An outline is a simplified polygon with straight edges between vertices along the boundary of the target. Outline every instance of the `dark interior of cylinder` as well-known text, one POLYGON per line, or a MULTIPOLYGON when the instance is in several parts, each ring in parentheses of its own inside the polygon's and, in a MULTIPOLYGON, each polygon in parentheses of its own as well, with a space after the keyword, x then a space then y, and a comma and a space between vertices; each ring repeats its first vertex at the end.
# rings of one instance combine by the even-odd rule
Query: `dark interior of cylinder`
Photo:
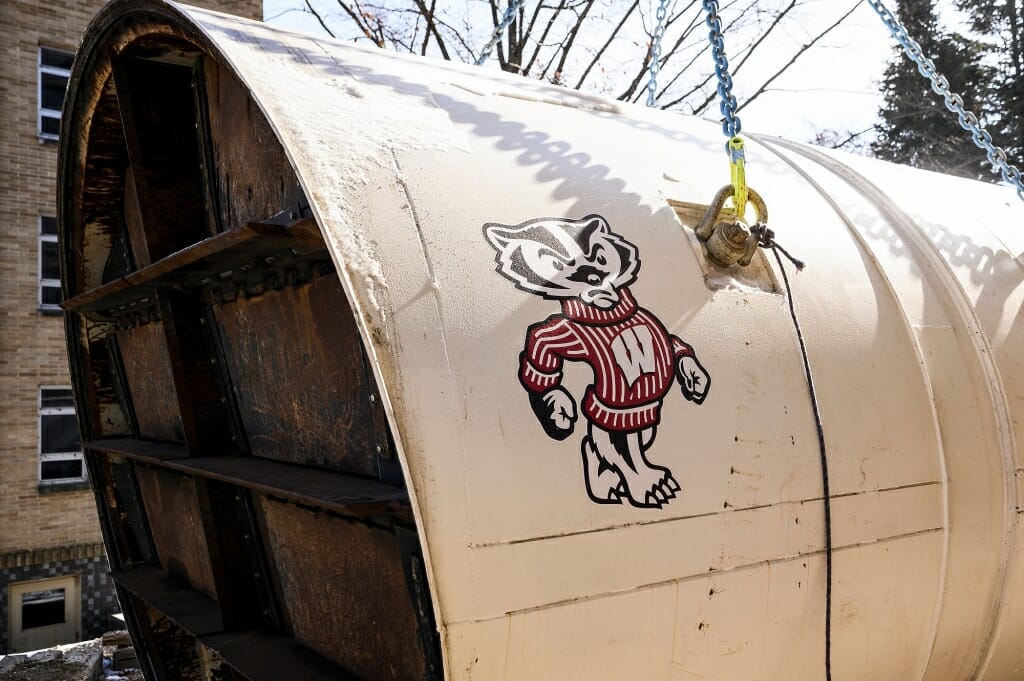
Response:
POLYGON ((199 679, 359 679, 363 681, 407 681, 440 678, 439 646, 413 516, 371 366, 327 248, 282 146, 241 82, 219 62, 184 40, 151 36, 112 56, 112 74, 94 85, 101 94, 88 127, 76 224, 64 224, 68 329, 86 453, 120 600, 148 678, 172 681, 199 679))

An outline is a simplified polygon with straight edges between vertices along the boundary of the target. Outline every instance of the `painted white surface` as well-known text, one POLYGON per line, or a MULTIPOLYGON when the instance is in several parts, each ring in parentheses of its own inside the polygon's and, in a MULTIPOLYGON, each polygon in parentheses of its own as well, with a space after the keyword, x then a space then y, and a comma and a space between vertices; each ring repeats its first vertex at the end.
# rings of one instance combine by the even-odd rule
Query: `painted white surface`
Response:
MULTIPOLYGON (((728 177, 718 126, 455 65, 420 61, 291 34, 211 12, 185 9, 246 84, 285 145, 330 244, 374 360, 420 524, 450 679, 554 681, 609 679, 817 679, 822 678, 824 582, 822 494, 817 442, 800 356, 784 295, 710 288, 670 201, 707 202, 728 177), (683 490, 661 510, 593 504, 584 491, 580 446, 584 422, 563 442, 545 437, 516 375, 527 327, 558 311, 558 303, 515 289, 494 267, 494 251, 481 233, 485 222, 516 224, 538 217, 578 218, 597 212, 638 249, 643 265, 631 289, 639 302, 694 349, 713 379, 705 404, 687 403, 674 386, 666 398, 651 461, 671 469, 683 490)), ((809 264, 790 279, 818 390, 831 470, 834 553, 833 668, 841 679, 944 680, 1021 678, 1024 595, 1020 547, 1020 427, 1024 388, 1020 316, 1024 211, 1006 190, 756 138, 748 150, 751 183, 767 201, 779 241, 809 264)), ((592 375, 585 364, 566 364, 564 385, 579 400, 592 375)))

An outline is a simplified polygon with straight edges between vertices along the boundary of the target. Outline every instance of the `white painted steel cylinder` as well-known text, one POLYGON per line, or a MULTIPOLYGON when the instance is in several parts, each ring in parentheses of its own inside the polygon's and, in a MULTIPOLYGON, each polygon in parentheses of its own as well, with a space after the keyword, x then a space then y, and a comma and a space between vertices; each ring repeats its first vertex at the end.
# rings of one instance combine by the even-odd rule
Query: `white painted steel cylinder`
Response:
MULTIPOLYGON (((328 241, 372 358, 401 456, 427 560, 447 679, 463 681, 816 680, 824 678, 825 534, 819 446, 802 361, 778 264, 762 251, 746 269, 710 266, 691 229, 729 174, 719 124, 593 97, 486 69, 415 59, 285 32, 221 14, 177 6, 176 12, 244 82, 281 140, 328 241)), ((948 681, 1024 679, 1024 527, 1021 514, 1024 420, 1024 209, 1010 190, 755 135, 747 143, 747 177, 766 202, 778 241, 808 265, 788 273, 817 391, 830 471, 833 544, 832 665, 836 681, 948 681)))

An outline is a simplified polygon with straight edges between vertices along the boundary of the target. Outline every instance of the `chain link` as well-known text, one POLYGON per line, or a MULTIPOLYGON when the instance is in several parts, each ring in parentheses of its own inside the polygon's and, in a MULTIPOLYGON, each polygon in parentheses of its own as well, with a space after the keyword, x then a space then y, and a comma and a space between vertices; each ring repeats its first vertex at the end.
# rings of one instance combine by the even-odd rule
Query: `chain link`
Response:
POLYGON ((726 151, 729 156, 731 181, 734 190, 733 199, 734 209, 741 220, 745 217, 748 190, 745 178, 745 159, 744 144, 740 134, 742 127, 741 122, 737 114, 737 101, 732 92, 732 80, 725 51, 721 19, 718 13, 719 7, 718 0, 703 0, 702 5, 706 14, 705 23, 709 30, 708 37, 711 47, 717 81, 717 89, 722 117, 722 131, 728 139, 725 145, 726 151))
POLYGON ((489 58, 494 48, 513 20, 517 11, 526 0, 513 0, 509 5, 499 24, 495 27, 494 31, 489 41, 482 49, 476 63, 477 67, 483 65, 489 58))
POLYGON ((1006 152, 994 144, 991 135, 972 112, 966 110, 961 95, 951 92, 948 79, 937 71, 933 60, 924 55, 922 48, 907 32, 890 10, 879 0, 868 0, 868 4, 872 7, 912 61, 916 64, 919 72, 930 81, 932 90, 943 97, 946 108, 957 116, 959 124, 965 131, 969 132, 975 145, 985 151, 987 158, 995 173, 1000 174, 1003 180, 1016 188, 1017 195, 1024 201, 1024 183, 1019 169, 1008 162, 1006 152))
POLYGON ((737 136, 741 131, 741 122, 737 114, 737 101, 732 92, 732 81, 726 56, 722 31, 722 23, 718 13, 719 5, 718 0, 703 0, 703 7, 706 13, 705 22, 709 30, 708 38, 711 44, 716 76, 718 81, 717 90, 720 101, 720 109, 723 118, 722 129, 725 136, 731 139, 737 136))
POLYGON ((647 107, 653 107, 656 102, 657 77, 660 70, 661 48, 662 39, 666 30, 667 5, 669 0, 660 0, 656 13, 656 24, 651 43, 649 66, 648 64, 649 78, 647 88, 647 107))

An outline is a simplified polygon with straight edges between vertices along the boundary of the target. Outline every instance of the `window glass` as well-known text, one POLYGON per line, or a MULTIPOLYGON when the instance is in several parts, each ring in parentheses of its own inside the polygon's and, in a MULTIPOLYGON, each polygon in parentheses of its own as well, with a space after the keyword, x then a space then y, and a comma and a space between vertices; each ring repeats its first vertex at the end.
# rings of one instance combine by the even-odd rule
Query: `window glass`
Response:
POLYGON ((73 54, 49 48, 40 48, 38 72, 39 83, 38 118, 38 132, 41 138, 54 140, 58 139, 60 128, 60 113, 69 81, 70 69, 73 59, 73 54))
POLYGON ((24 593, 21 599, 21 616, 22 630, 63 623, 65 622, 65 604, 66 592, 64 588, 24 593))
POLYGON ((46 116, 42 115, 40 122, 41 132, 47 135, 58 136, 60 131, 60 121, 59 117, 46 116))
POLYGON ((42 87, 41 88, 41 104, 42 108, 60 111, 69 80, 67 76, 44 73, 40 74, 42 87))
POLYGON ((77 422, 74 412, 69 414, 55 414, 43 415, 41 419, 41 454, 55 453, 76 452, 80 449, 77 422))
POLYGON ((69 388, 40 388, 39 436, 39 477, 41 483, 54 483, 82 481, 86 478, 72 394, 69 388))
POLYGON ((63 388, 43 388, 40 395, 41 399, 41 406, 44 409, 57 408, 74 408, 73 394, 71 389, 63 388))
POLYGON ((57 243, 52 241, 43 241, 40 243, 41 253, 41 278, 59 280, 60 278, 60 268, 59 264, 57 243))
POLYGON ((56 286, 45 285, 41 287, 41 302, 44 306, 56 308, 63 300, 61 288, 56 286))
MULTIPOLYGON (((39 256, 40 304, 43 308, 55 309, 62 300, 60 281, 60 273, 59 256, 56 233, 57 229, 55 218, 47 216, 40 216, 39 256)), ((55 119, 59 123, 59 119, 55 119)))
POLYGON ((84 478, 83 465, 83 460, 76 458, 71 459, 61 459, 45 460, 41 462, 41 466, 40 477, 42 482, 52 482, 62 480, 69 480, 73 479, 78 480, 84 478))
POLYGON ((40 63, 44 66, 48 66, 63 69, 70 69, 73 61, 73 54, 44 47, 40 49, 40 63))

